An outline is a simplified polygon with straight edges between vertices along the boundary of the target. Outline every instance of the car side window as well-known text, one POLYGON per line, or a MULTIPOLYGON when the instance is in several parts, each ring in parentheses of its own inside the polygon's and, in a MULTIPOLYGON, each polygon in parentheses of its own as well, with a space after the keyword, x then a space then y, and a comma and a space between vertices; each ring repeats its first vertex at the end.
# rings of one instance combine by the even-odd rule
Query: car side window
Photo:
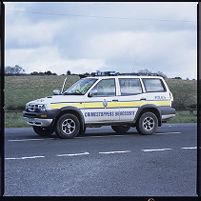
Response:
POLYGON ((140 79, 134 78, 119 78, 119 82, 120 86, 121 95, 133 95, 137 94, 142 93, 142 88, 141 84, 140 79))
POLYGON ((115 96, 115 90, 116 92, 115 85, 115 79, 111 78, 113 79, 104 79, 97 83, 97 84, 91 91, 91 92, 93 95, 94 96, 115 96))
POLYGON ((152 78, 144 78, 142 79, 144 84, 144 85, 147 92, 162 92, 166 91, 165 87, 162 81, 160 80, 162 79, 152 78))

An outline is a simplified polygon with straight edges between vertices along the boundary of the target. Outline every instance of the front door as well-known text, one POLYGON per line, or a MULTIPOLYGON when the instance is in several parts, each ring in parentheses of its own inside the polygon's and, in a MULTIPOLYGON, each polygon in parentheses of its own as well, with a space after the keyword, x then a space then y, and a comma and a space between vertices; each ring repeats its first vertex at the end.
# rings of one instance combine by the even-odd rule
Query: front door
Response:
POLYGON ((103 123, 114 122, 119 121, 119 104, 118 100, 116 96, 116 88, 115 79, 113 78, 106 78, 108 79, 103 79, 98 82, 91 90, 89 93, 88 101, 85 102, 85 108, 84 112, 85 118, 86 123, 103 123))

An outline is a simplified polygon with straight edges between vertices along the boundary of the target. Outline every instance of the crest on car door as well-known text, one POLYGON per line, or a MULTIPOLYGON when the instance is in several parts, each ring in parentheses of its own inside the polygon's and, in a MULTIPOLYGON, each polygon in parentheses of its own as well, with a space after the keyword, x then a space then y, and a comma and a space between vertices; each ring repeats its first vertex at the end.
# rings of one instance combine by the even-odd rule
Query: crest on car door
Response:
POLYGON ((103 105, 105 108, 106 108, 108 104, 108 103, 104 98, 103 105))

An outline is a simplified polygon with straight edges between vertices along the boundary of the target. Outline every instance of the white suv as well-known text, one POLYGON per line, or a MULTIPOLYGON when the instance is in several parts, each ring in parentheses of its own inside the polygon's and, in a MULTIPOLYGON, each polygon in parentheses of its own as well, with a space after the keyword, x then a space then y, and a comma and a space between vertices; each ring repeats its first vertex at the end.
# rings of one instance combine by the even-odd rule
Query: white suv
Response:
POLYGON ((120 133, 126 133, 131 127, 135 127, 140 134, 153 134, 162 123, 175 116, 175 109, 172 107, 173 97, 164 79, 159 76, 122 76, 93 76, 80 79, 65 91, 59 94, 43 98, 27 103, 23 115, 29 125, 33 126, 34 131, 41 136, 48 136, 55 132, 61 138, 71 138, 79 135, 84 134, 86 127, 100 127, 106 125, 110 125, 115 132, 120 133))

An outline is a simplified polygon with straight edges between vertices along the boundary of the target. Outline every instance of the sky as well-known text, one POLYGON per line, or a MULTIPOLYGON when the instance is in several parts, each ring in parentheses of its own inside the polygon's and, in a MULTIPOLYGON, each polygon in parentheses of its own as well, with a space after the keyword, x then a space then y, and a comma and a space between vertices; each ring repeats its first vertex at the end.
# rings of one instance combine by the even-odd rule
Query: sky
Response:
POLYGON ((197 79, 197 2, 174 3, 157 3, 159 2, 141 3, 132 2, 124 3, 117 2, 105 3, 28 3, 16 3, 6 2, 5 34, 6 58, 6 66, 20 65, 24 68, 26 73, 37 71, 45 71, 50 70, 59 74, 64 74, 69 70, 73 73, 89 73, 98 70, 113 70, 124 73, 137 72, 140 70, 147 69, 153 72, 161 71, 169 77, 178 77, 193 79, 197 79))

